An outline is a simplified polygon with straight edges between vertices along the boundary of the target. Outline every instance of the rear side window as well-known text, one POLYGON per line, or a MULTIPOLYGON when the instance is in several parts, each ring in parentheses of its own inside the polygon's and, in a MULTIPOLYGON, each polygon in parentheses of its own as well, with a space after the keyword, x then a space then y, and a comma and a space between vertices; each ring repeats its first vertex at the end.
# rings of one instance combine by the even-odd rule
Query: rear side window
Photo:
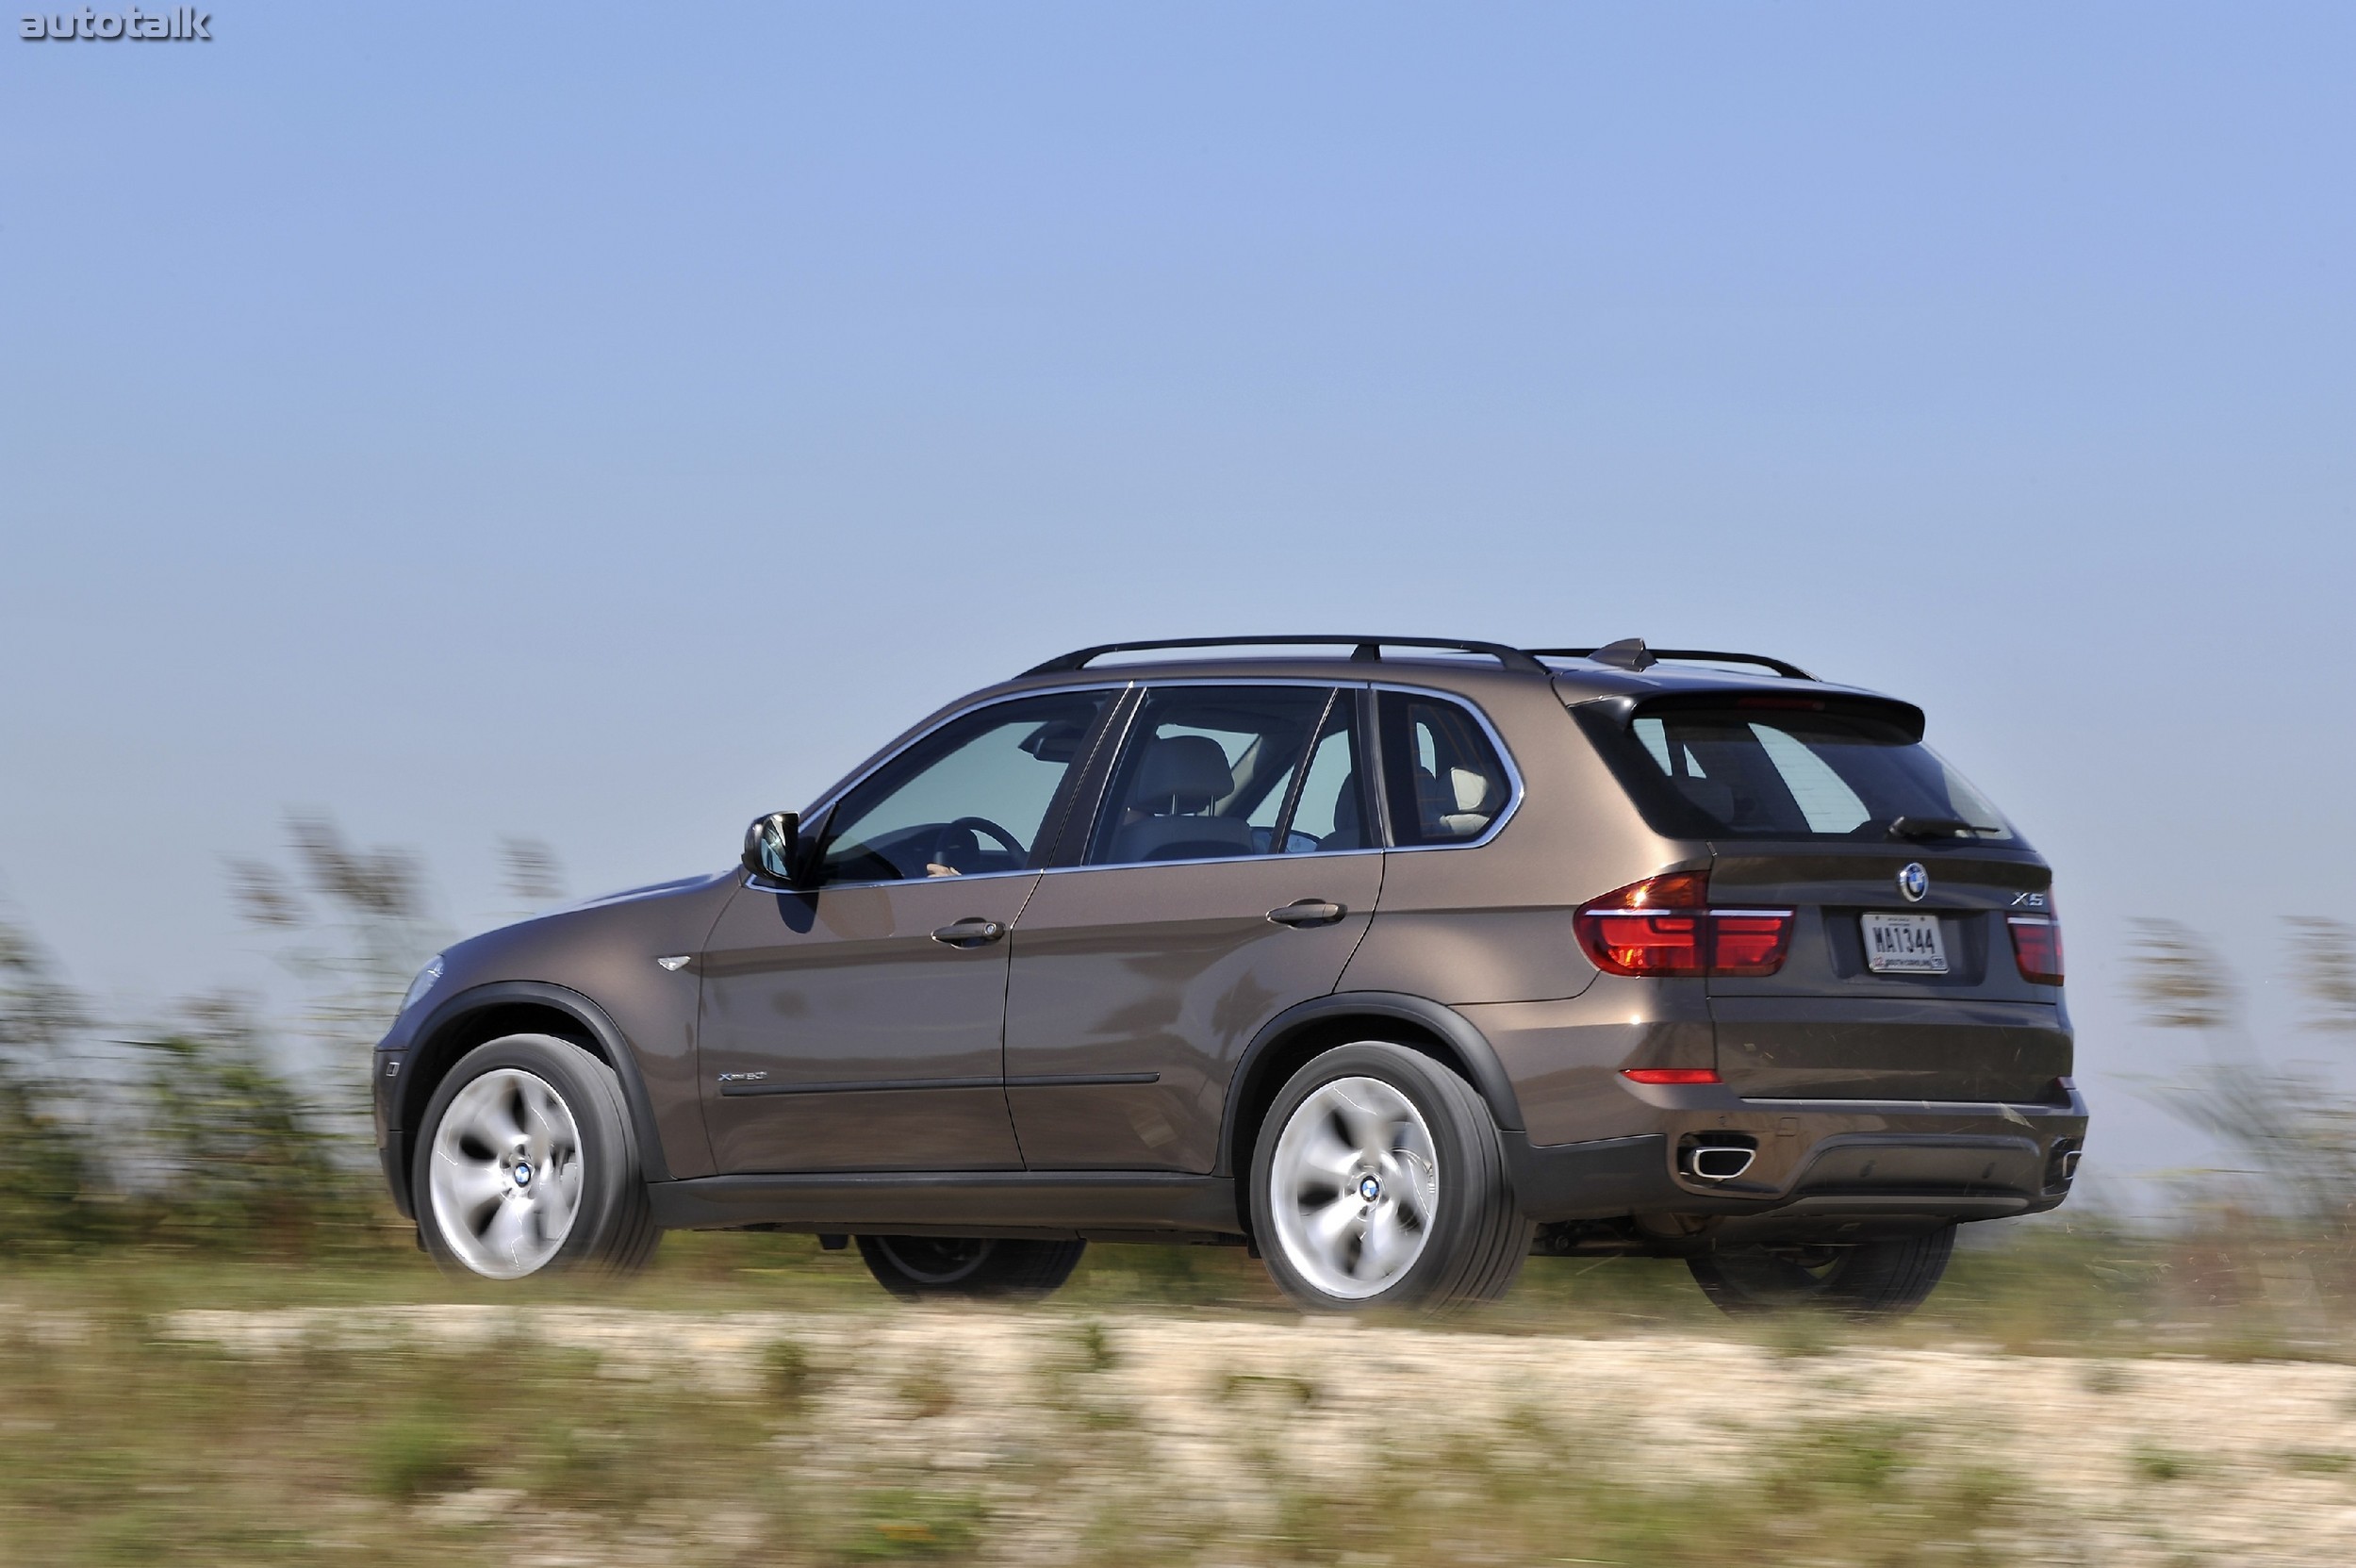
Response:
POLYGON ((1382 690, 1377 696, 1383 769, 1393 844, 1405 848, 1464 843, 1483 836, 1502 815, 1511 797, 1511 783, 1502 759, 1476 717, 1453 701, 1414 693, 1382 690))
POLYGON ((1693 815, 1681 830, 1730 837, 1883 839, 1894 836, 2012 842, 2017 835, 1997 809, 1957 771, 1903 730, 1865 714, 1683 709, 1635 718, 1628 731, 1672 806, 1693 815))

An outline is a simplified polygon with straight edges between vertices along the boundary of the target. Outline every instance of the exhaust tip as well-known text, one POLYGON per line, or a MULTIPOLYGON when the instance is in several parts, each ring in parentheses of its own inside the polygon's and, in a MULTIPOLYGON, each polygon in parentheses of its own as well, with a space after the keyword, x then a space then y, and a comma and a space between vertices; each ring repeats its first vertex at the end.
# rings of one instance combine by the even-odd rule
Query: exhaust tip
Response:
POLYGON ((1755 1159, 1755 1150, 1743 1147, 1709 1146, 1693 1148, 1689 1159, 1690 1174, 1701 1180, 1712 1181, 1730 1180, 1744 1174, 1755 1159))

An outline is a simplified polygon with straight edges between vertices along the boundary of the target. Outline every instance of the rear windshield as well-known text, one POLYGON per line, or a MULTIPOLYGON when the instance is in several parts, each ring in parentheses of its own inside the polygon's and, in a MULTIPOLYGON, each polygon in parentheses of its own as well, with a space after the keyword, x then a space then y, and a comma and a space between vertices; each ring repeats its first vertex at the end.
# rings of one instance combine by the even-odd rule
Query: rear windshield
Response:
POLYGON ((1988 800, 1942 759, 1895 726, 1868 716, 1823 712, 1753 712, 1699 708, 1638 717, 1623 734, 1621 772, 1638 774, 1639 802, 1672 831, 1735 837, 2018 841, 2013 829, 1988 800))

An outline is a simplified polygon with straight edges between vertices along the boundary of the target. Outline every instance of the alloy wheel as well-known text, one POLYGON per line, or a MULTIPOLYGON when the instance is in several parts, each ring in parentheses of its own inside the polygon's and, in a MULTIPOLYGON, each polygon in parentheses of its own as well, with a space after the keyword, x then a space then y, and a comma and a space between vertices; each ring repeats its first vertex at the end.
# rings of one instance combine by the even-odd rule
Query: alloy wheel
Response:
POLYGON ((469 1270, 492 1279, 512 1279, 534 1273, 553 1259, 569 1235, 580 1206, 584 1182, 580 1134, 573 1115, 561 1096, 545 1080, 519 1068, 500 1067, 485 1073, 457 1092, 436 1128, 431 1154, 430 1188, 434 1215, 441 1238, 469 1270))
POLYGON ((1302 1102, 1284 1125, 1272 1157, 1270 1197, 1277 1242, 1291 1264, 1316 1289, 1339 1299, 1365 1300, 1392 1287, 1414 1265, 1429 1242, 1438 1196, 1438 1168, 1433 1138, 1423 1115, 1407 1095, 1387 1081, 1370 1077, 1347 1077, 1321 1085, 1302 1102))

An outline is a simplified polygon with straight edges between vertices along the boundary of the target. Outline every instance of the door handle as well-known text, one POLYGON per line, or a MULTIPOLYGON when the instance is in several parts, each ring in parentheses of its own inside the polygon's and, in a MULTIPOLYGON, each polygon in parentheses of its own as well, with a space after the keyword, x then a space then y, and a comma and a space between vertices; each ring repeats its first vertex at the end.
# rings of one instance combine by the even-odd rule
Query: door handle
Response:
POLYGON ((1266 918, 1272 922, 1297 927, 1330 924, 1343 918, 1348 913, 1344 905, 1329 901, 1313 900, 1303 900, 1269 912, 1266 918))
POLYGON ((969 949, 987 945, 1005 937, 1008 928, 1004 923, 990 919, 965 918, 931 932, 931 939, 947 946, 969 949))

